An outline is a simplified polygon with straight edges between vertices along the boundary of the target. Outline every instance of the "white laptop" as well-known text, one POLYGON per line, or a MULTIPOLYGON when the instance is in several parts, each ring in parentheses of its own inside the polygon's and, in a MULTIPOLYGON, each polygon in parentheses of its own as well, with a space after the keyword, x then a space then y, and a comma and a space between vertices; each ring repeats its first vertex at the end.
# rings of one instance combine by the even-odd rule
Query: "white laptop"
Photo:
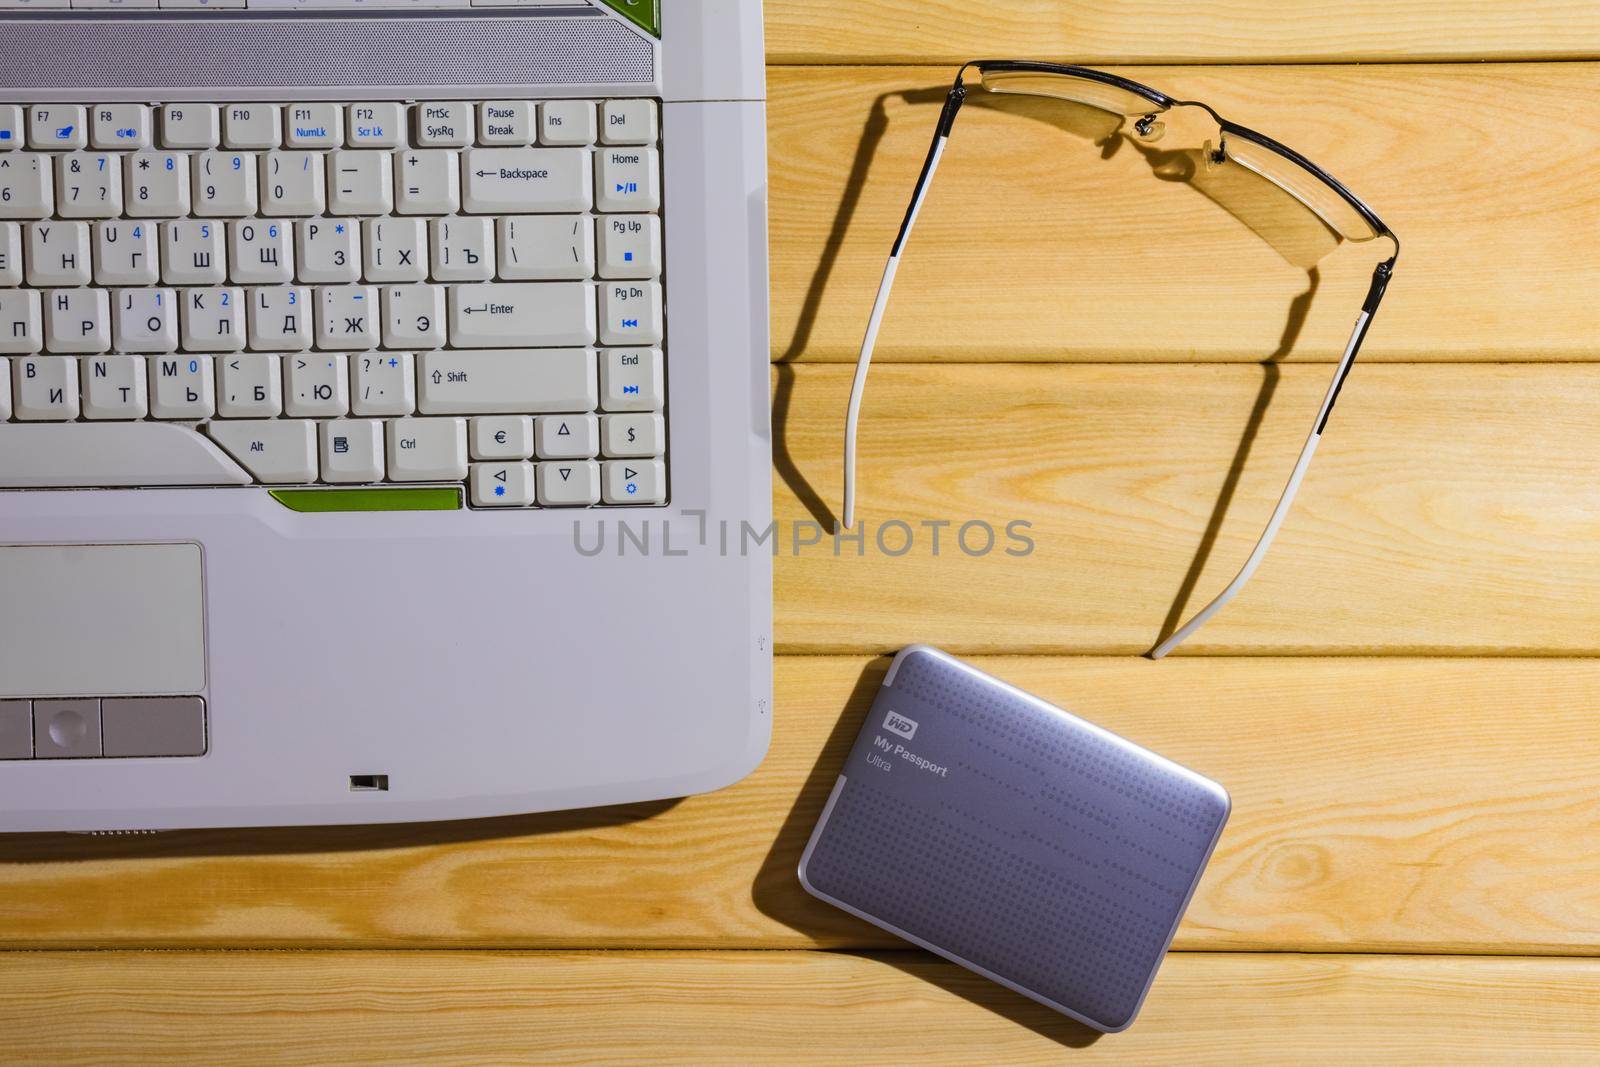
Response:
POLYGON ((771 709, 771 545, 717 533, 770 525, 764 86, 760 4, 743 0, 0 0, 0 831, 107 830, 456 819, 665 798, 719 788, 750 772, 767 749, 771 709))

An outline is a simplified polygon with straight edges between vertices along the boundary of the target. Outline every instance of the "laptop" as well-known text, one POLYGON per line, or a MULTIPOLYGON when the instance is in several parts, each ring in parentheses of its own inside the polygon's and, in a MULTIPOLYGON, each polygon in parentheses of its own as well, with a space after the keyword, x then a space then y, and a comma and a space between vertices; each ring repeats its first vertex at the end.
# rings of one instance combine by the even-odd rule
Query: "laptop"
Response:
POLYGON ((770 526, 764 79, 760 5, 732 0, 0 0, 0 831, 93 831, 464 819, 674 797, 723 787, 754 769, 768 746, 771 706, 771 546, 730 544, 717 530, 770 526))

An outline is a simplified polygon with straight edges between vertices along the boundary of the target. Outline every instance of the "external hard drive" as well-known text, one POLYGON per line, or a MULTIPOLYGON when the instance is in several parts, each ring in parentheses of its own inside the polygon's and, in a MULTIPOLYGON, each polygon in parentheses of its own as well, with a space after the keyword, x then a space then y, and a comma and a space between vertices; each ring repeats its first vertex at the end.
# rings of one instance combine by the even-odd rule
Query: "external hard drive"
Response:
POLYGON ((1121 1031, 1134 1020, 1227 819, 1231 801, 1222 786, 933 648, 911 645, 896 656, 802 857, 798 875, 809 893, 1103 1032, 1121 1031))

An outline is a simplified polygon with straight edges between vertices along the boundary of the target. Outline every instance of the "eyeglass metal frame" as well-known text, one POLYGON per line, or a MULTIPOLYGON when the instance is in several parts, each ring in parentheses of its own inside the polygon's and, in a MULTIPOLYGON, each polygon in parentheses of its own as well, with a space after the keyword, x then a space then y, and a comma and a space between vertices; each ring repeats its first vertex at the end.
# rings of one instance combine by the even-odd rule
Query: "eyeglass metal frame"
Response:
MULTIPOLYGON (((1374 268, 1368 292, 1308 437, 1270 519, 1240 571, 1214 599, 1150 651, 1150 658, 1161 659, 1188 638, 1236 596, 1258 568, 1291 508, 1338 397, 1385 292, 1399 254, 1399 240, 1373 210, 1327 171, 1271 137, 1225 119, 1205 103, 1178 99, 1119 75, 1086 67, 1033 61, 989 60, 968 63, 960 70, 943 106, 931 144, 888 259, 860 351, 847 412, 844 457, 844 527, 854 526, 856 442, 860 405, 871 360, 900 259, 940 161, 957 116, 969 90, 964 78, 971 69, 981 73, 1035 73, 1083 79, 1120 89, 1150 102, 1152 110, 1133 124, 1143 134, 1156 115, 1177 107, 1197 106, 1210 115, 1221 131, 1215 152, 1219 162, 1227 158, 1227 138, 1236 138, 1278 155, 1326 185, 1371 228, 1373 236, 1354 240, 1386 238, 1395 246, 1392 254, 1374 268)), ((1337 232, 1339 227, 1295 190, 1279 185, 1337 232)))

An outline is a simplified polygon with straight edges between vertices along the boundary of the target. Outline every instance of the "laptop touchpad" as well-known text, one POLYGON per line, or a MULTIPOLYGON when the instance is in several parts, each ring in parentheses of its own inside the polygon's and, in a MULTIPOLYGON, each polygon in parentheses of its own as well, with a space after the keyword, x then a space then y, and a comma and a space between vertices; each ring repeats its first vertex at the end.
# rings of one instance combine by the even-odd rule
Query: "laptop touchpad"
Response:
POLYGON ((205 684, 202 554, 197 544, 0 546, 0 697, 156 695, 200 694, 205 684))

